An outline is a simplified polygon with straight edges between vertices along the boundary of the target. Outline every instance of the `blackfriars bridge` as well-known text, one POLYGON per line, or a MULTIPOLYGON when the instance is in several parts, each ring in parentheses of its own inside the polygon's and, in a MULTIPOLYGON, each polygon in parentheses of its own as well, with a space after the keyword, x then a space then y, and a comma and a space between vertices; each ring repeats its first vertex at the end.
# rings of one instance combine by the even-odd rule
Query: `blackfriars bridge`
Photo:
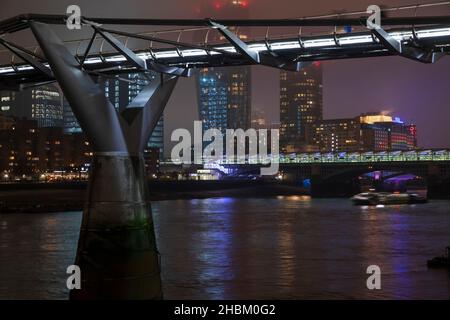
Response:
MULTIPOLYGON (((282 175, 284 181, 298 185, 305 180, 310 180, 311 196, 316 197, 350 196, 359 191, 359 176, 378 171, 385 172, 389 174, 386 178, 390 178, 407 174, 416 176, 423 180, 427 188, 429 197, 450 197, 450 149, 418 149, 413 150, 350 152, 318 152, 281 154, 277 156, 253 157, 246 157, 241 160, 236 157, 225 157, 219 160, 202 159, 203 167, 220 171, 225 175, 230 174, 234 176, 250 174, 256 176, 260 174, 261 167, 267 166, 271 163, 278 162, 279 171, 282 175)), ((174 166, 173 162, 161 162, 162 166, 174 166)))

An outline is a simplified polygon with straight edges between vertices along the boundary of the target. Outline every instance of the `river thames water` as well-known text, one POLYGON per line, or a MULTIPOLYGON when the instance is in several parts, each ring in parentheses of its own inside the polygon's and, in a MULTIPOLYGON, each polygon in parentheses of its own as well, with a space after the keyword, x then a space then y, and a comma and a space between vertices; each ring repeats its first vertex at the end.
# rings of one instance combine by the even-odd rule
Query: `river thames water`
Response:
MULTIPOLYGON (((153 202, 153 211, 162 263, 165 299, 419 299, 450 299, 450 271, 427 269, 426 259, 442 254, 445 246, 450 245, 450 201, 432 201, 428 204, 379 207, 355 207, 346 199, 313 199, 300 196, 261 199, 221 198, 194 200, 181 200, 153 202), (368 290, 366 286, 366 267, 374 264, 381 268, 381 290, 368 290)), ((67 299, 65 267, 73 263, 81 218, 81 211, 45 214, 0 214, 0 299, 67 299)))

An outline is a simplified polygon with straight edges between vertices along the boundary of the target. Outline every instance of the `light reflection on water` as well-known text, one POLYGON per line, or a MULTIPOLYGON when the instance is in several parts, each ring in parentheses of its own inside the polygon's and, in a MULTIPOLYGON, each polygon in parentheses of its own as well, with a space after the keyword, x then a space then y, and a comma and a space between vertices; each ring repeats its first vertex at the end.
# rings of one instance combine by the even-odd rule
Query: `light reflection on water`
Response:
MULTIPOLYGON (((152 203, 162 264, 165 297, 169 299, 236 299, 355 298, 450 298, 450 275, 446 270, 427 270, 426 260, 441 253, 444 247, 450 244, 450 201, 433 201, 424 205, 372 207, 354 207, 345 199, 312 199, 300 195, 265 199, 226 198, 165 201, 152 203), (366 288, 366 267, 372 264, 379 265, 382 272, 382 290, 370 291, 366 288)), ((0 298, 47 298, 66 299, 68 294, 65 288, 65 268, 73 263, 81 216, 79 212, 50 214, 0 214, 0 298)))

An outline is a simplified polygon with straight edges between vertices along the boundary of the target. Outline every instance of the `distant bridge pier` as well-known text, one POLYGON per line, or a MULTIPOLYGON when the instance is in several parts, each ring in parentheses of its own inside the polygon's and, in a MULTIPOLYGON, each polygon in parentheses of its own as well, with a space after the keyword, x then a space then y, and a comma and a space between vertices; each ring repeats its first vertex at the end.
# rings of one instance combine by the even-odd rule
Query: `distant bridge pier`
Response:
POLYGON ((339 170, 341 166, 334 168, 334 166, 321 163, 317 164, 305 164, 297 165, 293 164, 287 165, 283 165, 282 168, 286 182, 295 184, 296 185, 303 185, 304 180, 309 180, 309 187, 310 195, 315 198, 332 197, 347 197, 359 192, 359 185, 356 179, 358 178, 341 180, 332 180, 328 179, 327 171, 331 170, 332 171, 339 170))
POLYGON ((159 260, 148 193, 148 186, 144 166, 143 151, 177 81, 177 76, 165 75, 152 81, 127 107, 117 111, 109 101, 100 87, 82 67, 47 24, 36 22, 30 22, 32 30, 47 59, 53 73, 69 103, 83 130, 87 135, 94 150, 94 156, 87 201, 84 210, 75 264, 81 268, 82 290, 71 290, 70 299, 162 299, 162 294, 159 260))
POLYGON ((446 198, 446 199, 450 198, 450 164, 446 163, 447 164, 428 164, 427 169, 426 177, 428 192, 428 196, 431 198, 446 198))

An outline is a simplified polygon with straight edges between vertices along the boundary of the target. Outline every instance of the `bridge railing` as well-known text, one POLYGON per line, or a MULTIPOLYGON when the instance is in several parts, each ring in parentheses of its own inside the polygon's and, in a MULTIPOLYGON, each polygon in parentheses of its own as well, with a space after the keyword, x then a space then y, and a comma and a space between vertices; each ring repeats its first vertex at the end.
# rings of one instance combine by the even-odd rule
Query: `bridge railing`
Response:
POLYGON ((392 151, 370 152, 340 152, 318 153, 305 153, 282 155, 280 157, 280 163, 353 163, 376 162, 391 162, 414 161, 450 161, 450 150, 411 150, 409 151, 392 151))
MULTIPOLYGON (((273 156, 269 155, 263 158, 255 156, 251 157, 247 156, 245 158, 229 157, 218 160, 214 159, 203 158, 201 163, 214 163, 222 165, 244 164, 251 165, 263 165, 272 162, 278 162, 284 164, 303 164, 326 163, 365 163, 388 162, 402 162, 435 161, 450 161, 450 150, 444 149, 428 149, 426 150, 392 151, 369 152, 329 152, 323 153, 319 152, 309 153, 301 153, 281 154, 277 156, 273 156)), ((161 162, 164 164, 178 164, 182 161, 170 161, 161 162)))

